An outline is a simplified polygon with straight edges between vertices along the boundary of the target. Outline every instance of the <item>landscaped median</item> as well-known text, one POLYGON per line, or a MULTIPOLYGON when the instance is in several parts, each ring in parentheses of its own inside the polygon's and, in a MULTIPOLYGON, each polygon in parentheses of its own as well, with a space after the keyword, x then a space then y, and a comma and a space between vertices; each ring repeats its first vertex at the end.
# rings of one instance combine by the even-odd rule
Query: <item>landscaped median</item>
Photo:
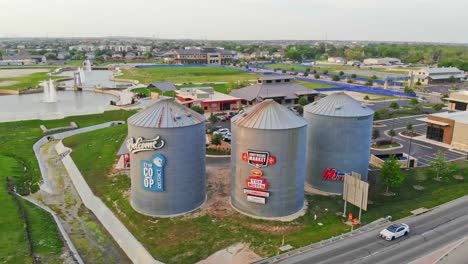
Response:
MULTIPOLYGON (((239 242, 247 243, 261 257, 277 255, 283 242, 297 248, 347 232, 351 229, 341 221, 341 212, 344 204, 340 197, 324 197, 316 195, 306 195, 309 206, 305 215, 291 222, 286 223, 253 219, 238 213, 229 206, 229 168, 208 169, 208 201, 203 208, 185 216, 173 218, 159 218, 142 215, 133 210, 129 202, 130 178, 113 171, 112 166, 116 159, 116 153, 127 133, 126 126, 121 125, 73 136, 64 140, 64 144, 73 149, 72 157, 91 188, 149 251, 156 259, 170 263, 192 263, 205 258, 217 251, 239 242)), ((411 215, 412 210, 422 207, 430 208, 468 194, 468 182, 448 177, 443 181, 434 181, 427 169, 404 171, 405 180, 402 186, 390 189, 396 196, 381 195, 385 189, 378 176, 372 173, 369 211, 363 213, 363 222, 367 223, 389 215, 396 219, 411 215), (415 190, 414 185, 423 186, 423 189, 415 190)), ((453 173, 467 175, 468 166, 467 162, 458 162, 458 168, 453 173)), ((358 209, 350 205, 350 211, 357 215, 358 209)))

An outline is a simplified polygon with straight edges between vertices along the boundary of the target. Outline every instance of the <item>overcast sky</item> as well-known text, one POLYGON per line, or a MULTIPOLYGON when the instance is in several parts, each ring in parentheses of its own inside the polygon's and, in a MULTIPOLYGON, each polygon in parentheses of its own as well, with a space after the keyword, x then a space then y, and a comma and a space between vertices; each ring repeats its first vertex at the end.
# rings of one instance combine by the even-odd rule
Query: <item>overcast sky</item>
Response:
POLYGON ((0 37, 60 37, 65 36, 76 37, 124 36, 170 38, 215 39, 221 40, 262 39, 307 39, 415 41, 468 43, 468 0, 72 0, 0 0, 0 37))

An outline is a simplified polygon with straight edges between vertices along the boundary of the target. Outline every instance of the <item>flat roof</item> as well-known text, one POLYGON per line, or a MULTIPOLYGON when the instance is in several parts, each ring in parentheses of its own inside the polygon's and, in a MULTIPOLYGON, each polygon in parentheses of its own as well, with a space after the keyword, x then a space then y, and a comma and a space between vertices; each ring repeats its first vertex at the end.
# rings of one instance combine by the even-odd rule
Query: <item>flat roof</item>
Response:
POLYGON ((424 122, 433 124, 443 126, 448 126, 448 124, 446 123, 441 122, 432 120, 427 118, 421 118, 416 120, 422 121, 424 122))
MULTIPOLYGON (((468 111, 463 111, 459 112, 445 112, 433 114, 429 115, 431 116, 440 117, 453 120, 458 123, 468 124, 468 111)), ((432 119, 431 121, 433 121, 432 119)))

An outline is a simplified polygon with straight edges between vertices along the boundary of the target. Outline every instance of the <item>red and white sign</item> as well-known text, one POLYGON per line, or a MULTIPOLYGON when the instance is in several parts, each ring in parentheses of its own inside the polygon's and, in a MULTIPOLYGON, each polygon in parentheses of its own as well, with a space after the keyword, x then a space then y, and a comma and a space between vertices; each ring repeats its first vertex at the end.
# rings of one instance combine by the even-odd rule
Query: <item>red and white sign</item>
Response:
POLYGON ((247 195, 247 201, 260 204, 265 204, 265 201, 266 199, 262 197, 253 196, 247 195))
POLYGON ((268 192, 253 190, 248 189, 244 188, 244 192, 245 194, 257 196, 262 197, 269 197, 269 192, 268 192))
POLYGON ((324 173, 322 177, 322 180, 337 181, 344 181, 345 173, 340 172, 335 169, 333 169, 327 168, 324 173))
POLYGON ((270 153, 266 151, 248 150, 247 153, 243 153, 242 155, 242 159, 257 168, 267 167, 268 165, 272 165, 276 163, 276 158, 272 156, 270 156, 270 153))
POLYGON ((259 176, 248 176, 250 177, 246 180, 247 188, 257 190, 264 191, 268 189, 268 184, 265 178, 263 178, 259 176))

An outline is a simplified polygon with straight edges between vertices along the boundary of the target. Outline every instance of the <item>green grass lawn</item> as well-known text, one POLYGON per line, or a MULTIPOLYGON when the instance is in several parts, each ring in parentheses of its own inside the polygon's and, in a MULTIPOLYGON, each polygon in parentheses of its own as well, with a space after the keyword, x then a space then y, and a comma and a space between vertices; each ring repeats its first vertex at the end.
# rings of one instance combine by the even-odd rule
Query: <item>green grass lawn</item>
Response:
POLYGON ((11 157, 0 155, 0 165, 2 169, 0 171, 0 202, 1 206, 0 215, 0 263, 31 263, 32 261, 29 255, 29 248, 26 233, 26 229, 18 208, 13 199, 6 191, 6 177, 17 177, 24 173, 20 162, 11 157))
POLYGON ((250 80, 257 79, 256 75, 249 74, 239 70, 226 68, 210 67, 181 67, 179 68, 175 67, 173 68, 139 68, 123 69, 123 75, 118 77, 122 79, 129 79, 138 80, 140 83, 147 84, 158 81, 170 81, 176 83, 203 82, 225 82, 243 80, 250 80))
MULTIPOLYGON (((120 110, 122 111, 111 111, 100 114, 84 116, 76 116, 58 120, 50 120, 44 121, 36 120, 0 123, 0 168, 0 205, 0 263, 31 263, 26 237, 25 228, 15 204, 6 191, 6 177, 10 177, 15 181, 18 191, 29 192, 30 185, 37 189, 39 179, 41 179, 40 172, 32 148, 33 144, 44 135, 38 126, 42 124, 52 128, 69 125, 70 121, 75 121, 79 126, 83 127, 115 120, 125 120, 136 112, 120 110)), ((23 202, 31 222, 32 236, 35 253, 40 255, 45 263, 61 263, 57 260, 63 245, 53 220, 48 213, 27 202, 23 202)))
MULTIPOLYGON (((155 92, 159 94, 161 94, 162 91, 160 89, 154 88, 137 88, 132 90, 135 93, 140 93, 144 94, 148 97, 150 96, 150 92, 155 92)), ((167 91, 162 94, 165 96, 175 97, 175 92, 173 91, 167 91)))
POLYGON ((296 81, 299 84, 303 86, 307 87, 311 89, 326 88, 335 88, 338 86, 327 85, 329 84, 324 84, 316 82, 297 81, 296 81))
POLYGON ((27 76, 20 77, 6 78, 0 78, 0 82, 7 81, 14 81, 18 83, 6 86, 0 86, 0 89, 17 90, 22 90, 30 88, 35 88, 40 82, 51 79, 60 79, 65 77, 63 76, 50 76, 45 72, 37 72, 39 73, 34 73, 27 76))
MULTIPOLYGON (((343 202, 340 197, 325 197, 313 195, 306 196, 309 205, 306 215, 288 223, 282 223, 252 219, 235 212, 228 216, 202 215, 189 217, 165 218, 155 218, 142 215, 134 211, 129 202, 130 179, 126 176, 107 177, 117 157, 115 155, 127 133, 126 127, 122 125, 74 136, 65 140, 65 144, 73 149, 72 156, 78 166, 93 190, 116 214, 127 227, 146 247, 156 259, 169 263, 192 263, 205 258, 216 251, 238 242, 248 243, 255 252, 262 256, 272 256, 276 254, 284 236, 285 242, 297 248, 349 231, 349 227, 343 224, 337 213, 342 210, 343 202), (314 220, 316 214, 318 219, 314 220), (318 225, 319 221, 323 226, 318 225)), ((426 172, 423 168, 411 171, 404 171, 406 179, 401 187, 392 189, 398 196, 388 197, 381 194, 384 187, 379 183, 371 188, 369 211, 363 213, 363 221, 367 223, 388 215, 392 215, 396 219, 410 215, 410 211, 422 207, 432 207, 468 194, 468 182, 457 182, 451 179, 441 182, 437 182, 428 177, 421 179, 426 172), (414 184, 423 185, 426 189, 419 191, 412 189, 414 184)), ((468 163, 462 162, 456 172, 468 176, 468 163)), ((356 207, 350 205, 348 209, 357 215, 358 211, 356 207)))

